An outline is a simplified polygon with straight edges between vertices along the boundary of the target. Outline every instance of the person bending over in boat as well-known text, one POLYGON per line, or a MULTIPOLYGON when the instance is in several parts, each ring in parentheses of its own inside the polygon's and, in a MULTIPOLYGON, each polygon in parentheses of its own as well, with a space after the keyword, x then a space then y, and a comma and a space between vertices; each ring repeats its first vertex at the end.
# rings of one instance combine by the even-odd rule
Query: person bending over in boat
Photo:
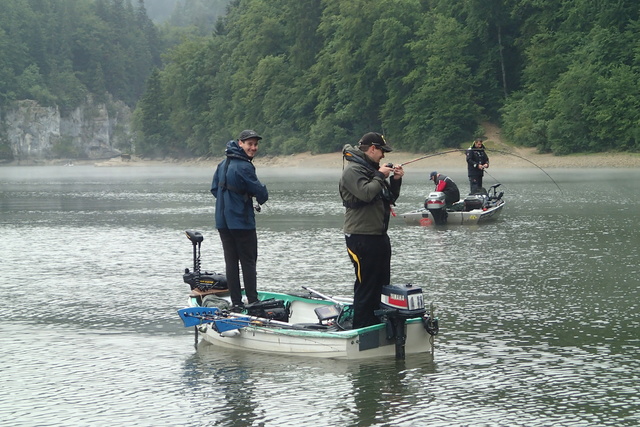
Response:
POLYGON ((374 313, 380 307, 382 287, 390 283, 391 247, 390 240, 387 233, 392 206, 399 196, 404 171, 402 167, 389 164, 379 165, 386 153, 393 150, 387 145, 383 135, 375 132, 369 132, 362 136, 356 148, 348 144, 343 147, 343 156, 346 162, 339 185, 339 191, 345 207, 345 214, 343 230, 345 235, 347 250, 354 267, 356 278, 354 284, 354 311, 353 328, 359 328, 381 323, 374 313))
POLYGON ((240 311, 243 306, 239 273, 239 262, 242 268, 244 287, 248 303, 258 302, 256 265, 258 255, 256 226, 253 200, 254 196, 258 204, 256 210, 269 199, 266 186, 258 180, 252 160, 258 150, 258 144, 262 137, 252 130, 243 130, 236 141, 232 140, 228 142, 225 150, 226 158, 218 165, 213 177, 211 192, 216 199, 215 218, 224 253, 227 283, 229 289, 234 311, 240 311))
POLYGON ((470 194, 474 194, 482 188, 482 185, 484 170, 489 168, 489 159, 485 151, 485 147, 481 138, 476 138, 474 142, 469 149, 466 150, 466 159, 468 170, 468 176, 470 184, 470 194))
POLYGON ((445 203, 446 207, 450 207, 456 202, 460 200, 460 193, 458 188, 455 182, 449 177, 443 174, 433 171, 430 175, 430 180, 434 182, 435 186, 436 186, 435 191, 439 192, 443 192, 445 195, 445 203))

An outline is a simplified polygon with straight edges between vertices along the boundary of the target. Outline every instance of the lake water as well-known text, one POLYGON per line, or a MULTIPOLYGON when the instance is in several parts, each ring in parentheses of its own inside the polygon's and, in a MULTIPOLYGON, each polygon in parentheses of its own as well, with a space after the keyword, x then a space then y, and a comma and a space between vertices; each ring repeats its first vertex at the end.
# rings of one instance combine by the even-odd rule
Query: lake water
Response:
MULTIPOLYGON (((393 219, 389 232, 393 247, 392 282, 420 285, 441 322, 434 355, 409 355, 406 360, 328 361, 236 352, 205 345, 195 348, 193 330, 184 328, 175 310, 185 306, 189 287, 181 281, 184 268, 192 266, 192 247, 183 230, 194 229, 203 232, 202 268, 221 272, 225 268, 213 217, 213 197, 208 193, 213 169, 183 167, 113 168, 75 167, 1 167, 0 172, 0 409, 0 426, 551 426, 628 426, 640 424, 639 259, 640 170, 547 170, 555 182, 538 169, 492 170, 484 185, 500 180, 507 204, 498 222, 476 226, 429 228, 405 226, 399 216, 393 219)), ((344 212, 336 190, 340 170, 259 169, 257 173, 270 190, 270 200, 258 216, 259 252, 258 271, 259 289, 289 292, 306 285, 329 295, 351 295, 353 273, 340 229, 344 212)), ((428 171, 408 166, 397 213, 419 208, 429 190, 428 171)), ((467 190, 464 170, 444 171, 467 190)))

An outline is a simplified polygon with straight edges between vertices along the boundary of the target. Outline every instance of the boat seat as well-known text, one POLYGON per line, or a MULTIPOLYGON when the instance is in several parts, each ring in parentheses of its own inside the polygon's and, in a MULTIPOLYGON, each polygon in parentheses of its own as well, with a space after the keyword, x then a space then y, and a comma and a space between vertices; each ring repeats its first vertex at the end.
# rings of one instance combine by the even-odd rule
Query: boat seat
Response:
POLYGON ((323 322, 327 322, 335 320, 340 316, 341 310, 338 306, 334 305, 327 306, 321 306, 314 309, 314 311, 319 320, 320 324, 323 324, 323 322))

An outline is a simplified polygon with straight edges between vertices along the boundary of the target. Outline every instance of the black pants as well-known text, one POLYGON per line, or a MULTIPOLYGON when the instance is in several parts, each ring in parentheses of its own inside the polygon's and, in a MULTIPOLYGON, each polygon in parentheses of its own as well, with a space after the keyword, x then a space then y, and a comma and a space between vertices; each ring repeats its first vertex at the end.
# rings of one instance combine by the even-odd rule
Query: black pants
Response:
POLYGON ((219 231, 224 253, 227 283, 233 305, 242 305, 242 298, 240 282, 240 274, 239 263, 242 268, 242 270, 245 293, 249 304, 258 301, 257 290, 257 277, 256 266, 258 254, 257 245, 257 234, 255 229, 248 230, 230 229, 219 229, 219 231))
POLYGON ((481 176, 469 176, 470 188, 470 194, 474 194, 477 191, 482 187, 483 176, 479 175, 481 176))
POLYGON ((352 234, 346 236, 347 251, 354 266, 356 278, 354 285, 354 314, 353 327, 358 328, 380 323, 379 317, 375 316, 374 311, 380 308, 382 286, 390 284, 391 243, 387 233, 383 235, 364 235, 352 234))

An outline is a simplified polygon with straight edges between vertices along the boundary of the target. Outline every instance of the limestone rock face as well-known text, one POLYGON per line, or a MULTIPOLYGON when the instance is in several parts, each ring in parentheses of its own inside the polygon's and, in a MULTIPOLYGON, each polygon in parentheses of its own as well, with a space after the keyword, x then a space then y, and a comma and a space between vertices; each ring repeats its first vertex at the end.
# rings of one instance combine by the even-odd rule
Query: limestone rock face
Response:
POLYGON ((122 151, 129 152, 132 145, 132 136, 130 128, 131 110, 122 102, 95 103, 89 97, 85 103, 63 117, 57 107, 44 107, 31 100, 18 101, 5 111, 4 124, 7 139, 15 160, 40 160, 67 157, 90 159, 104 159, 120 155, 122 151))

